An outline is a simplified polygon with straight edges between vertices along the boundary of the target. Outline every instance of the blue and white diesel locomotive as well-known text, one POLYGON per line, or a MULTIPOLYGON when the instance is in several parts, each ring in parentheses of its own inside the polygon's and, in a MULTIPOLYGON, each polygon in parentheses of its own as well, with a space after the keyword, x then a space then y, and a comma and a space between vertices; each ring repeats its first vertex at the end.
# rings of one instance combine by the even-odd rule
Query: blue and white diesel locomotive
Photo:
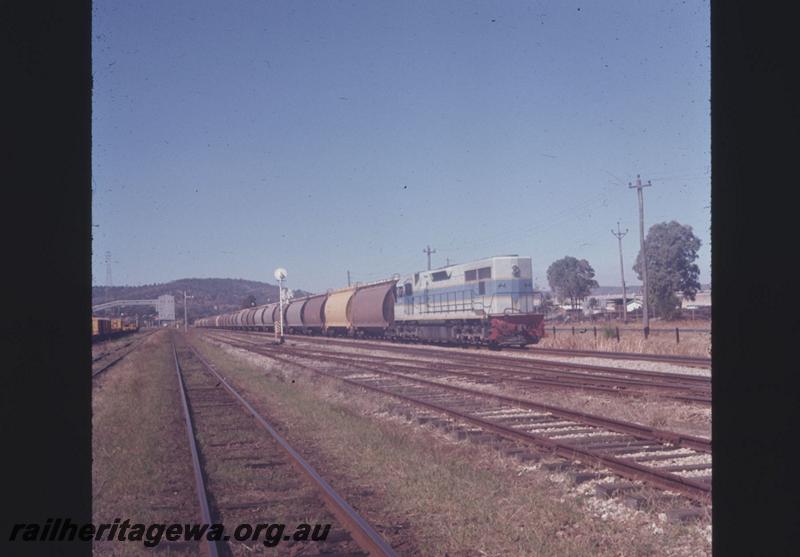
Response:
POLYGON ((464 264, 453 265, 429 271, 423 271, 401 277, 396 286, 393 326, 387 332, 387 336, 397 339, 443 341, 464 344, 521 345, 536 343, 543 335, 543 316, 536 311, 536 296, 533 286, 531 258, 510 255, 493 257, 464 264))

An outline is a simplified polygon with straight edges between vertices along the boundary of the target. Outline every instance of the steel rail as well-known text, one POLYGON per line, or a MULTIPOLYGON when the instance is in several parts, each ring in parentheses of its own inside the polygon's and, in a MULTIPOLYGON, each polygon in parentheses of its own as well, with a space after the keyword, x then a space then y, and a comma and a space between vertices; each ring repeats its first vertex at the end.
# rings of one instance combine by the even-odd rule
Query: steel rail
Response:
POLYGON ((592 350, 573 350, 553 348, 536 347, 528 349, 531 352, 549 353, 555 355, 562 354, 566 356, 572 356, 610 358, 659 362, 710 368, 712 364, 711 358, 695 356, 651 354, 644 354, 625 352, 591 351, 592 350))
MULTIPOLYGON (((588 350, 573 350, 533 346, 523 349, 522 352, 535 353, 550 353, 554 355, 589 357, 646 361, 650 362, 671 363, 677 365, 686 365, 692 367, 699 367, 710 368, 712 363, 711 358, 696 356, 657 354, 649 354, 625 352, 596 351, 588 350)), ((336 342, 357 342, 363 339, 357 339, 338 337, 311 337, 336 342)), ((259 331, 253 331, 221 327, 217 328, 213 327, 209 330, 227 330, 237 332, 245 332, 254 333, 259 331)), ((393 344, 400 342, 382 338, 376 338, 375 341, 393 344)), ((435 344, 417 345, 421 348, 425 347, 434 349, 442 346, 435 344)), ((288 337, 308 337, 311 335, 284 335, 288 337)), ((450 345, 453 349, 459 345, 450 345)), ((468 345, 465 347, 472 347, 476 345, 468 345)))
MULTIPOLYGON (((708 377, 683 376, 666 376, 651 371, 654 380, 626 377, 632 371, 634 376, 637 370, 628 370, 613 368, 597 368, 602 372, 607 369, 622 372, 616 377, 558 369, 531 367, 524 364, 497 365, 487 357, 486 365, 464 362, 462 358, 448 363, 432 362, 426 370, 472 378, 501 379, 509 383, 517 383, 528 386, 536 384, 560 388, 582 389, 602 392, 608 394, 643 395, 648 390, 660 390, 659 395, 670 399, 707 405, 711 403, 710 383, 708 377), (502 374, 521 374, 526 377, 495 376, 487 373, 487 366, 493 366, 492 370, 502 374), (693 385, 681 382, 683 377, 701 380, 693 385), (479 369, 480 373, 454 370, 453 367, 479 369), (541 374, 556 376, 550 379, 541 374), (708 390, 704 389, 706 385, 703 381, 707 382, 708 390), (685 396, 679 391, 686 391, 685 396)), ((400 358, 370 354, 352 353, 351 357, 366 360, 379 360, 380 364, 393 365, 389 362, 409 362, 400 358)), ((218 338, 250 343, 259 346, 257 342, 239 337, 222 335, 217 332, 218 338)), ((328 352, 315 352, 331 360, 342 360, 343 358, 328 352)), ((394 353, 406 353, 396 348, 388 351, 394 353)), ((557 367, 570 367, 570 364, 561 364, 557 367)), ((306 353, 313 353, 313 350, 304 349, 306 353)))
MULTIPOLYGON (((473 353, 468 355, 462 351, 450 350, 441 350, 441 348, 457 348, 430 345, 402 344, 383 341, 379 343, 355 339, 335 338, 306 335, 284 335, 288 338, 300 340, 315 344, 330 344, 349 345, 406 354, 410 353, 439 358, 449 357, 455 360, 476 360, 489 361, 495 364, 502 362, 506 365, 544 370, 555 367, 601 372, 619 375, 654 377, 664 381, 683 381, 710 384, 710 377, 679 373, 632 369, 565 361, 545 360, 534 357, 516 356, 494 353, 473 353)), ((253 331, 218 329, 209 329, 211 331, 260 336, 267 334, 253 331)), ((629 354, 631 353, 588 352, 581 355, 602 357, 613 360, 616 354, 629 354)), ((661 363, 673 363, 678 364, 684 362, 671 362, 667 360, 656 360, 661 363)), ((635 360, 636 358, 619 357, 620 359, 635 360)), ((535 352, 541 349, 532 349, 528 352, 535 352)))
MULTIPOLYGON (((196 490, 201 511, 201 518, 205 524, 212 524, 209 502, 201 465, 199 459, 199 453, 196 444, 196 437, 189 409, 185 384, 183 379, 176 349, 173 341, 172 346, 178 380, 182 406, 185 419, 190 448, 195 479, 196 490)), ((219 553, 217 541, 207 539, 207 546, 211 557, 218 557, 219 553)))
POLYGON ((92 372, 92 379, 109 369, 115 365, 131 352, 133 351, 131 350, 126 352, 97 370, 92 372))
POLYGON ((104 365, 100 368, 92 371, 92 378, 94 378, 112 367, 140 346, 146 338, 148 338, 154 332, 151 332, 146 335, 137 341, 133 341, 122 348, 125 348, 131 344, 135 345, 110 362, 104 365))
POLYGON ((332 512, 348 530, 357 544, 375 557, 399 557, 393 549, 372 526, 357 513, 314 469, 305 459, 291 447, 288 443, 228 382, 216 369, 214 365, 209 362, 193 348, 189 345, 190 350, 206 368, 210 372, 215 376, 226 389, 256 420, 288 454, 293 464, 299 470, 314 484, 319 488, 323 498, 332 512))
MULTIPOLYGON (((337 380, 356 387, 369 390, 455 417, 491 431, 501 436, 533 444, 550 450, 562 457, 579 460, 594 465, 604 466, 629 479, 643 481, 667 490, 675 490, 699 502, 708 503, 711 497, 711 487, 707 484, 667 472, 663 472, 636 463, 571 445, 565 442, 518 430, 414 397, 364 383, 305 365, 285 357, 276 355, 273 351, 263 351, 250 348, 249 350, 302 369, 337 380)), ((394 373, 373 370, 372 373, 397 376, 410 381, 432 385, 444 389, 530 407, 566 417, 570 415, 577 417, 582 415, 589 419, 596 420, 595 424, 614 430, 609 424, 618 424, 621 432, 649 440, 659 441, 660 439, 648 436, 646 432, 663 434, 672 439, 681 441, 681 445, 690 447, 697 442, 701 449, 710 451, 710 441, 703 439, 647 428, 634 424, 607 419, 503 396, 451 386, 394 373)), ((663 439, 671 444, 675 441, 663 439)))
MULTIPOLYGON (((641 395, 650 390, 666 391, 659 395, 681 401, 705 404, 711 404, 710 392, 706 393, 694 385, 666 382, 650 382, 638 379, 616 378, 605 375, 592 375, 584 373, 556 370, 541 370, 547 374, 554 375, 554 378, 548 378, 528 369, 488 369, 484 366, 459 362, 444 364, 437 362, 431 362, 431 366, 425 368, 427 372, 435 372, 445 375, 453 375, 473 379, 481 379, 500 380, 525 386, 542 385, 558 388, 574 388, 597 391, 609 394, 641 395), (481 370, 479 372, 462 371, 451 368, 456 366, 481 370), (496 376, 489 372, 493 371, 506 375, 496 376), (520 374, 525 377, 514 377, 506 374, 520 374)), ((392 364, 392 362, 409 362, 397 357, 362 354, 352 354, 346 357, 329 352, 310 350, 304 350, 304 354, 313 354, 326 357, 331 360, 352 362, 352 358, 408 369, 407 365, 392 364)), ((238 339, 230 339, 235 341, 244 342, 238 339)))
POLYGON ((92 362, 94 363, 101 360, 107 356, 114 353, 122 350, 130 345, 134 344, 135 340, 130 340, 130 341, 121 346, 117 349, 109 352, 105 352, 100 355, 96 357, 93 357, 92 362))
MULTIPOLYGON (((370 367, 349 362, 352 367, 373 373, 383 374, 444 389, 450 391, 494 400, 505 403, 522 406, 532 410, 544 411, 565 418, 579 421, 586 424, 602 427, 621 433, 629 434, 645 439, 661 441, 704 452, 711 453, 711 441, 704 438, 652 428, 629 422, 622 421, 546 404, 515 397, 476 390, 454 385, 449 385, 428 379, 412 376, 399 372, 384 370, 376 371, 370 367)), ((292 355, 309 359, 313 358, 299 354, 295 351, 291 351, 292 355)))

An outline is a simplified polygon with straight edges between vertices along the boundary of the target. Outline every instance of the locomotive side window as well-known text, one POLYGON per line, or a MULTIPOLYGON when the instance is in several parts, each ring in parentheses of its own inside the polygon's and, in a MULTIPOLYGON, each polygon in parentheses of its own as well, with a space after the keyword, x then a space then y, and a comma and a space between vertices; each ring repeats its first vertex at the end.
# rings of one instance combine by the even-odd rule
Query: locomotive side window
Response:
POLYGON ((490 279, 491 277, 491 267, 484 267, 477 270, 478 278, 479 280, 486 279, 490 279))
POLYGON ((465 271, 465 281, 473 281, 477 280, 477 270, 474 269, 465 271))
POLYGON ((449 278, 447 271, 438 271, 433 273, 432 273, 431 277, 434 282, 445 280, 449 278))

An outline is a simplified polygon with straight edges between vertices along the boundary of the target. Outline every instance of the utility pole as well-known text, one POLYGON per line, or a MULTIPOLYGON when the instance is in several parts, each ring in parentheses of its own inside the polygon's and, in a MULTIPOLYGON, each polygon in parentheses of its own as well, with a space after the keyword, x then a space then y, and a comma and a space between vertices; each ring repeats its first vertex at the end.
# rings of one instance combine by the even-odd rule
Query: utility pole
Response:
POLYGON ((643 324, 645 337, 649 336, 648 298, 647 264, 647 260, 644 231, 643 193, 642 189, 652 185, 648 179, 647 184, 642 184, 639 174, 637 176, 636 185, 629 183, 629 188, 634 188, 637 190, 639 210, 640 238, 640 247, 642 258, 643 297, 643 324))
POLYGON ((626 288, 624 276, 623 256, 622 249, 622 237, 628 233, 628 229, 622 233, 620 230, 620 224, 618 220, 617 233, 612 229, 611 231, 614 236, 617 237, 619 246, 620 266, 623 298, 623 322, 627 324, 627 307, 626 288))
POLYGON ((188 332, 188 322, 187 299, 193 299, 193 296, 187 296, 187 292, 183 290, 184 300, 184 332, 188 332))
POLYGON ((347 284, 349 288, 351 285, 351 277, 349 269, 347 272, 347 284))
POLYGON ((428 245, 426 249, 422 252, 427 254, 427 269, 431 271, 431 254, 433 253, 437 253, 435 249, 432 250, 429 245, 428 245))

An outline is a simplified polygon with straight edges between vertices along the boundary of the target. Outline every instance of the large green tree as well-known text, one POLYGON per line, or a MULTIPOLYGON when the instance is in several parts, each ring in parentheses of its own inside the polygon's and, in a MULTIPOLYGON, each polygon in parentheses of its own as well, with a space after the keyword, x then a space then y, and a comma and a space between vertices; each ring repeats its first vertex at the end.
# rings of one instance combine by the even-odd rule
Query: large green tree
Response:
POLYGON ((566 300, 569 300, 573 308, 591 292, 591 288, 599 286, 594 278, 595 272, 586 259, 579 260, 575 257, 567 256, 552 263, 547 269, 547 278, 551 289, 562 303, 566 300))
MULTIPOLYGON (((677 292, 685 299, 694 300, 696 292, 700 289, 699 276, 699 268, 694 262, 698 257, 697 252, 702 242, 694 235, 690 226, 671 221, 653 225, 649 230, 645 242, 647 257, 648 289, 648 303, 659 315, 668 319, 677 316, 680 301, 676 295, 677 292)), ((642 280, 642 254, 640 250, 633 269, 642 280)))

